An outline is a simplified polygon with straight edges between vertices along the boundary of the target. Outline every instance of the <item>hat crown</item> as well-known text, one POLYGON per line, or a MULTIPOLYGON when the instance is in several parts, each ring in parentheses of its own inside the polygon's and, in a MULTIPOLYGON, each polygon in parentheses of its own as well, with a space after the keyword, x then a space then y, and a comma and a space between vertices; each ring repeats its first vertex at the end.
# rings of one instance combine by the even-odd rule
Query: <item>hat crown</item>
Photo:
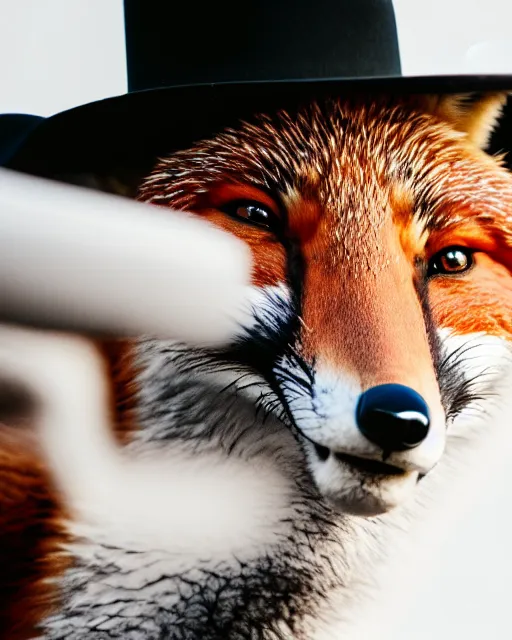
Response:
POLYGON ((235 82, 245 82, 398 76, 401 72, 395 17, 391 0, 245 0, 237 5, 229 0, 207 0, 180 2, 165 0, 125 0, 125 19, 129 90, 133 91, 172 86, 235 82))

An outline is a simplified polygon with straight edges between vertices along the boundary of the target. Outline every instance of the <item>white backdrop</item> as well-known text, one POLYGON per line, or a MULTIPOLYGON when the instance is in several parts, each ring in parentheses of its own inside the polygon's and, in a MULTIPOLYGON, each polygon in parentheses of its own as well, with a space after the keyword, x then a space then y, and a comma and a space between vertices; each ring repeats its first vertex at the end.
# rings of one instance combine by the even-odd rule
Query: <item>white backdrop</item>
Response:
POLYGON ((126 92, 126 71, 124 49, 123 0, 0 0, 0 113, 30 113, 46 116, 87 102, 126 92))
MULTIPOLYGON (((366 621, 374 622, 372 637, 412 640, 496 637, 509 637, 509 576, 512 572, 512 520, 507 512, 512 500, 508 452, 512 452, 511 429, 506 429, 488 445, 487 457, 477 456, 474 468, 447 489, 444 506, 440 506, 436 518, 421 533, 415 556, 396 578, 390 578, 390 586, 380 606, 390 605, 385 612, 368 608, 366 621), (392 588, 399 590, 394 599, 389 595, 392 588)), ((126 88, 122 0, 0 0, 0 112, 22 112, 48 115, 83 103, 124 92, 126 88)), ((404 73, 411 75, 436 72, 447 73, 479 71, 512 72, 512 1, 506 0, 395 0, 404 73)), ((362 625, 349 640, 369 638, 370 628, 362 625)))

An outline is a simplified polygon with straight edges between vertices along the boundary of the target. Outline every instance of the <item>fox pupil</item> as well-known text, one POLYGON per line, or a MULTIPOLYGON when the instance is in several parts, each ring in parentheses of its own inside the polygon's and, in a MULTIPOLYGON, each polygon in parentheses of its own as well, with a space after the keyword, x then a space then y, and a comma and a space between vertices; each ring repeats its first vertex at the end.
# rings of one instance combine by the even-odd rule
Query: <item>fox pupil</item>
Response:
POLYGON ((437 253, 432 259, 429 266, 429 275, 432 276, 440 274, 445 274, 445 275, 462 273, 470 269, 473 264, 473 256, 471 251, 463 247, 448 247, 437 253))
POLYGON ((249 205, 245 206, 242 206, 237 209, 237 215, 240 217, 245 218, 253 222, 260 224, 267 224, 269 216, 266 210, 256 205, 249 205))
POLYGON ((276 226, 278 222, 277 216, 266 206, 260 203, 252 201, 236 201, 227 204, 223 208, 224 212, 233 217, 251 224, 266 228, 272 228, 276 226))

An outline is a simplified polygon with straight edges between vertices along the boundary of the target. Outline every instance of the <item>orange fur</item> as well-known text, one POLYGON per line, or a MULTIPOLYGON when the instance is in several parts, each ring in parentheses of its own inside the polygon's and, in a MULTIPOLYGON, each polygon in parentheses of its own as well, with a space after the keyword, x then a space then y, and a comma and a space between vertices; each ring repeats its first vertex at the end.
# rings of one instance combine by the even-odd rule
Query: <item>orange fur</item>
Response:
POLYGON ((67 540, 63 527, 64 511, 52 486, 48 473, 40 459, 40 455, 31 434, 4 426, 0 430, 0 567, 0 640, 24 640, 35 636, 35 625, 41 617, 48 615, 58 596, 55 589, 45 582, 47 577, 60 574, 68 564, 60 552, 61 544, 67 540))
MULTIPOLYGON (((143 185, 141 199, 188 208, 220 224, 248 242, 257 261, 270 261, 277 281, 284 279, 283 269, 276 270, 272 261, 278 246, 272 246, 268 233, 257 228, 249 229, 205 206, 210 194, 240 180, 241 170, 253 195, 255 186, 265 188, 253 198, 266 204, 272 186, 287 208, 287 234, 298 242, 305 260, 304 324, 309 330, 304 339, 310 354, 367 374, 371 360, 373 369, 404 359, 407 370, 427 368, 430 358, 424 334, 414 328, 422 326, 421 312, 413 286, 413 264, 416 257, 426 260, 443 247, 458 244, 489 252, 489 261, 510 268, 512 179, 496 160, 479 151, 477 138, 468 134, 470 126, 476 131, 480 122, 482 135, 504 99, 493 94, 463 107, 459 96, 436 98, 426 96, 403 99, 369 101, 356 99, 330 106, 330 116, 315 107, 296 116, 284 114, 247 125, 163 161, 154 172, 157 177, 143 185), (208 162, 187 164, 196 155, 221 159, 210 174, 208 162), (181 177, 172 180, 175 166, 181 177)), ((448 313, 435 292, 448 286, 433 280, 434 317, 440 325, 457 330, 448 321, 456 317, 455 311, 448 313)), ((479 259, 478 268, 464 277, 469 282, 490 265, 479 259)), ((463 295, 457 301, 450 295, 450 307, 467 305, 463 295)), ((512 299, 505 294, 499 298, 504 308, 512 307, 512 299)), ((508 328, 498 322, 504 338, 511 338, 508 328)), ((256 276, 255 285, 271 282, 256 276)), ((493 322, 481 320, 483 328, 493 322)))

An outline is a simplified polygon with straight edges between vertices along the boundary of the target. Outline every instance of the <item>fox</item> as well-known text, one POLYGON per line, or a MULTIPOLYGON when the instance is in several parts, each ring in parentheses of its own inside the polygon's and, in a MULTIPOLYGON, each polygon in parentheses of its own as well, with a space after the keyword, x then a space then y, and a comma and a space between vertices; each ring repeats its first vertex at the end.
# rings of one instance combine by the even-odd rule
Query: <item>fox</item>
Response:
MULTIPOLYGON (((486 435, 495 408, 506 404, 512 373, 512 177, 502 156, 485 151, 508 96, 503 93, 472 95, 357 95, 309 100, 295 108, 261 113, 161 158, 141 180, 135 197, 153 210, 183 210, 243 241, 253 258, 247 321, 225 346, 213 349, 153 338, 93 340, 86 337, 45 337, 57 355, 53 368, 40 367, 33 378, 62 391, 65 413, 49 412, 47 420, 66 422, 61 431, 49 430, 45 456, 34 437, 11 426, 0 429, 0 636, 13 640, 74 638, 269 640, 339 638, 349 611, 388 552, 387 531, 411 518, 433 492, 435 476, 449 482, 450 459, 486 435), (80 437, 66 429, 71 423, 84 425, 80 437), (116 458, 120 451, 130 454, 126 465, 116 458)), ((26 363, 38 343, 23 331, 9 336, 26 363)))

